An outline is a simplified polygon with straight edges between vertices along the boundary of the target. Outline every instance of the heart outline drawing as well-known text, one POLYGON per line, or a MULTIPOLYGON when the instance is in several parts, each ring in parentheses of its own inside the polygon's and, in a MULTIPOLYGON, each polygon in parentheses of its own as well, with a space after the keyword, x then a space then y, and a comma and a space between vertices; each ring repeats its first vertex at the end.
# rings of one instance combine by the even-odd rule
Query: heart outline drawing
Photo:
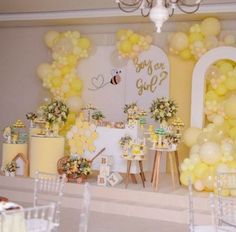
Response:
POLYGON ((100 74, 96 76, 91 78, 91 82, 92 86, 96 89, 89 88, 89 90, 97 90, 104 87, 104 76, 101 74, 100 74))

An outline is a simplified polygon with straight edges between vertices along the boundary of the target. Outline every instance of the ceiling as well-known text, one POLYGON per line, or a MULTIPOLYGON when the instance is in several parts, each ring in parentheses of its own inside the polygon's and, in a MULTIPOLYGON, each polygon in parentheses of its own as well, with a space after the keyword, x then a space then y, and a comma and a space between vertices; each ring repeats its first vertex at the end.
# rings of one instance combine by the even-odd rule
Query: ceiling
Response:
MULTIPOLYGON (((114 0, 0 0, 0 26, 18 26, 41 25, 89 24, 108 23, 129 23, 148 22, 148 18, 141 17, 139 12, 135 12, 131 14, 124 13, 119 10, 114 0)), ((179 21, 192 20, 199 20, 207 16, 216 16, 221 19, 236 19, 236 0, 204 0, 198 12, 193 15, 187 15, 177 11, 173 17, 169 20, 179 21)))

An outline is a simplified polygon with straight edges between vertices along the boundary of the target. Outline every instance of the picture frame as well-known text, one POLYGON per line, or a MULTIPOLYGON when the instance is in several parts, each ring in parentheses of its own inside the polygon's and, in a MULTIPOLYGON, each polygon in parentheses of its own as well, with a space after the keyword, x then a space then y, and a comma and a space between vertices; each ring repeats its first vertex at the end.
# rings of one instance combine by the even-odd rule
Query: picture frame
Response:
POLYGON ((23 154, 24 153, 19 153, 13 158, 12 162, 13 160, 17 165, 18 168, 16 170, 16 176, 25 176, 25 177, 29 175, 29 163, 28 161, 23 154))

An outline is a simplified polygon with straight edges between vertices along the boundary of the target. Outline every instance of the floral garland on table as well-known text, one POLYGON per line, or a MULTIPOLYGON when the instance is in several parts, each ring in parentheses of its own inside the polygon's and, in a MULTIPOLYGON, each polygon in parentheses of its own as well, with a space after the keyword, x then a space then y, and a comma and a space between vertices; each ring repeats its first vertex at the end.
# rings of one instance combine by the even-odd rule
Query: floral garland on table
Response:
POLYGON ((47 105, 42 106, 40 110, 42 110, 43 117, 47 123, 51 124, 65 122, 67 121, 68 113, 69 115, 69 110, 66 104, 65 105, 62 101, 56 100, 53 101, 47 105))
POLYGON ((77 158, 72 157, 68 157, 68 158, 64 164, 63 163, 62 169, 64 173, 65 173, 67 177, 76 178, 78 178, 84 176, 88 176, 91 172, 91 166, 89 161, 85 158, 81 158, 75 157, 77 158))
POLYGON ((176 117, 175 116, 177 112, 177 106, 175 102, 171 99, 165 98, 167 97, 161 97, 163 98, 158 98, 152 102, 152 104, 150 108, 151 116, 154 120, 158 121, 161 123, 165 121, 167 121, 166 122, 174 117, 176 117))

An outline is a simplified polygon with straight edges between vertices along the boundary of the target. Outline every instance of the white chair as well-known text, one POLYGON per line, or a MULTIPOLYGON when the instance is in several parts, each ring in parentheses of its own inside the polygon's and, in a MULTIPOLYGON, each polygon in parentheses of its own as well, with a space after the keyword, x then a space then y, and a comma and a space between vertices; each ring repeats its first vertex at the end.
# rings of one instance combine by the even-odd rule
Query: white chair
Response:
POLYGON ((83 200, 82 205, 80 216, 79 232, 87 232, 88 230, 89 211, 91 197, 90 192, 89 184, 86 182, 84 186, 83 200))
POLYGON ((32 208, 24 208, 16 210, 7 210, 1 213, 0 216, 0 222, 1 228, 0 226, 0 231, 5 232, 49 232, 53 231, 54 227, 53 218, 55 210, 55 204, 51 203, 50 205, 43 206, 39 206, 32 208))
POLYGON ((221 204, 218 204, 217 198, 212 192, 209 197, 210 202, 209 207, 210 205, 211 217, 211 224, 209 225, 197 225, 195 224, 194 215, 193 198, 193 194, 191 181, 189 181, 189 231, 192 232, 236 232, 236 229, 232 229, 232 227, 225 225, 220 224, 219 221, 220 217, 218 216, 220 213, 222 209, 220 205, 221 204))
POLYGON ((217 190, 217 205, 218 209, 216 213, 216 221, 217 219, 216 227, 216 231, 220 231, 223 227, 225 230, 223 231, 236 231, 236 174, 235 172, 233 173, 222 173, 218 174, 216 178, 217 190), (230 196, 225 196, 225 195, 229 195, 230 196))
POLYGON ((57 227, 58 228, 60 224, 60 213, 61 203, 64 192, 64 186, 66 181, 66 177, 65 175, 61 175, 46 173, 36 171, 35 175, 34 188, 34 206, 45 204, 49 202, 54 202, 55 204, 55 214, 53 220, 53 221, 57 227))
POLYGON ((211 194, 210 196, 210 205, 211 209, 212 223, 211 225, 197 225, 195 224, 193 200, 193 196, 192 185, 191 181, 189 179, 189 186, 188 184, 189 192, 189 231, 192 232, 216 232, 215 229, 214 223, 215 219, 214 214, 214 207, 213 198, 211 194))

